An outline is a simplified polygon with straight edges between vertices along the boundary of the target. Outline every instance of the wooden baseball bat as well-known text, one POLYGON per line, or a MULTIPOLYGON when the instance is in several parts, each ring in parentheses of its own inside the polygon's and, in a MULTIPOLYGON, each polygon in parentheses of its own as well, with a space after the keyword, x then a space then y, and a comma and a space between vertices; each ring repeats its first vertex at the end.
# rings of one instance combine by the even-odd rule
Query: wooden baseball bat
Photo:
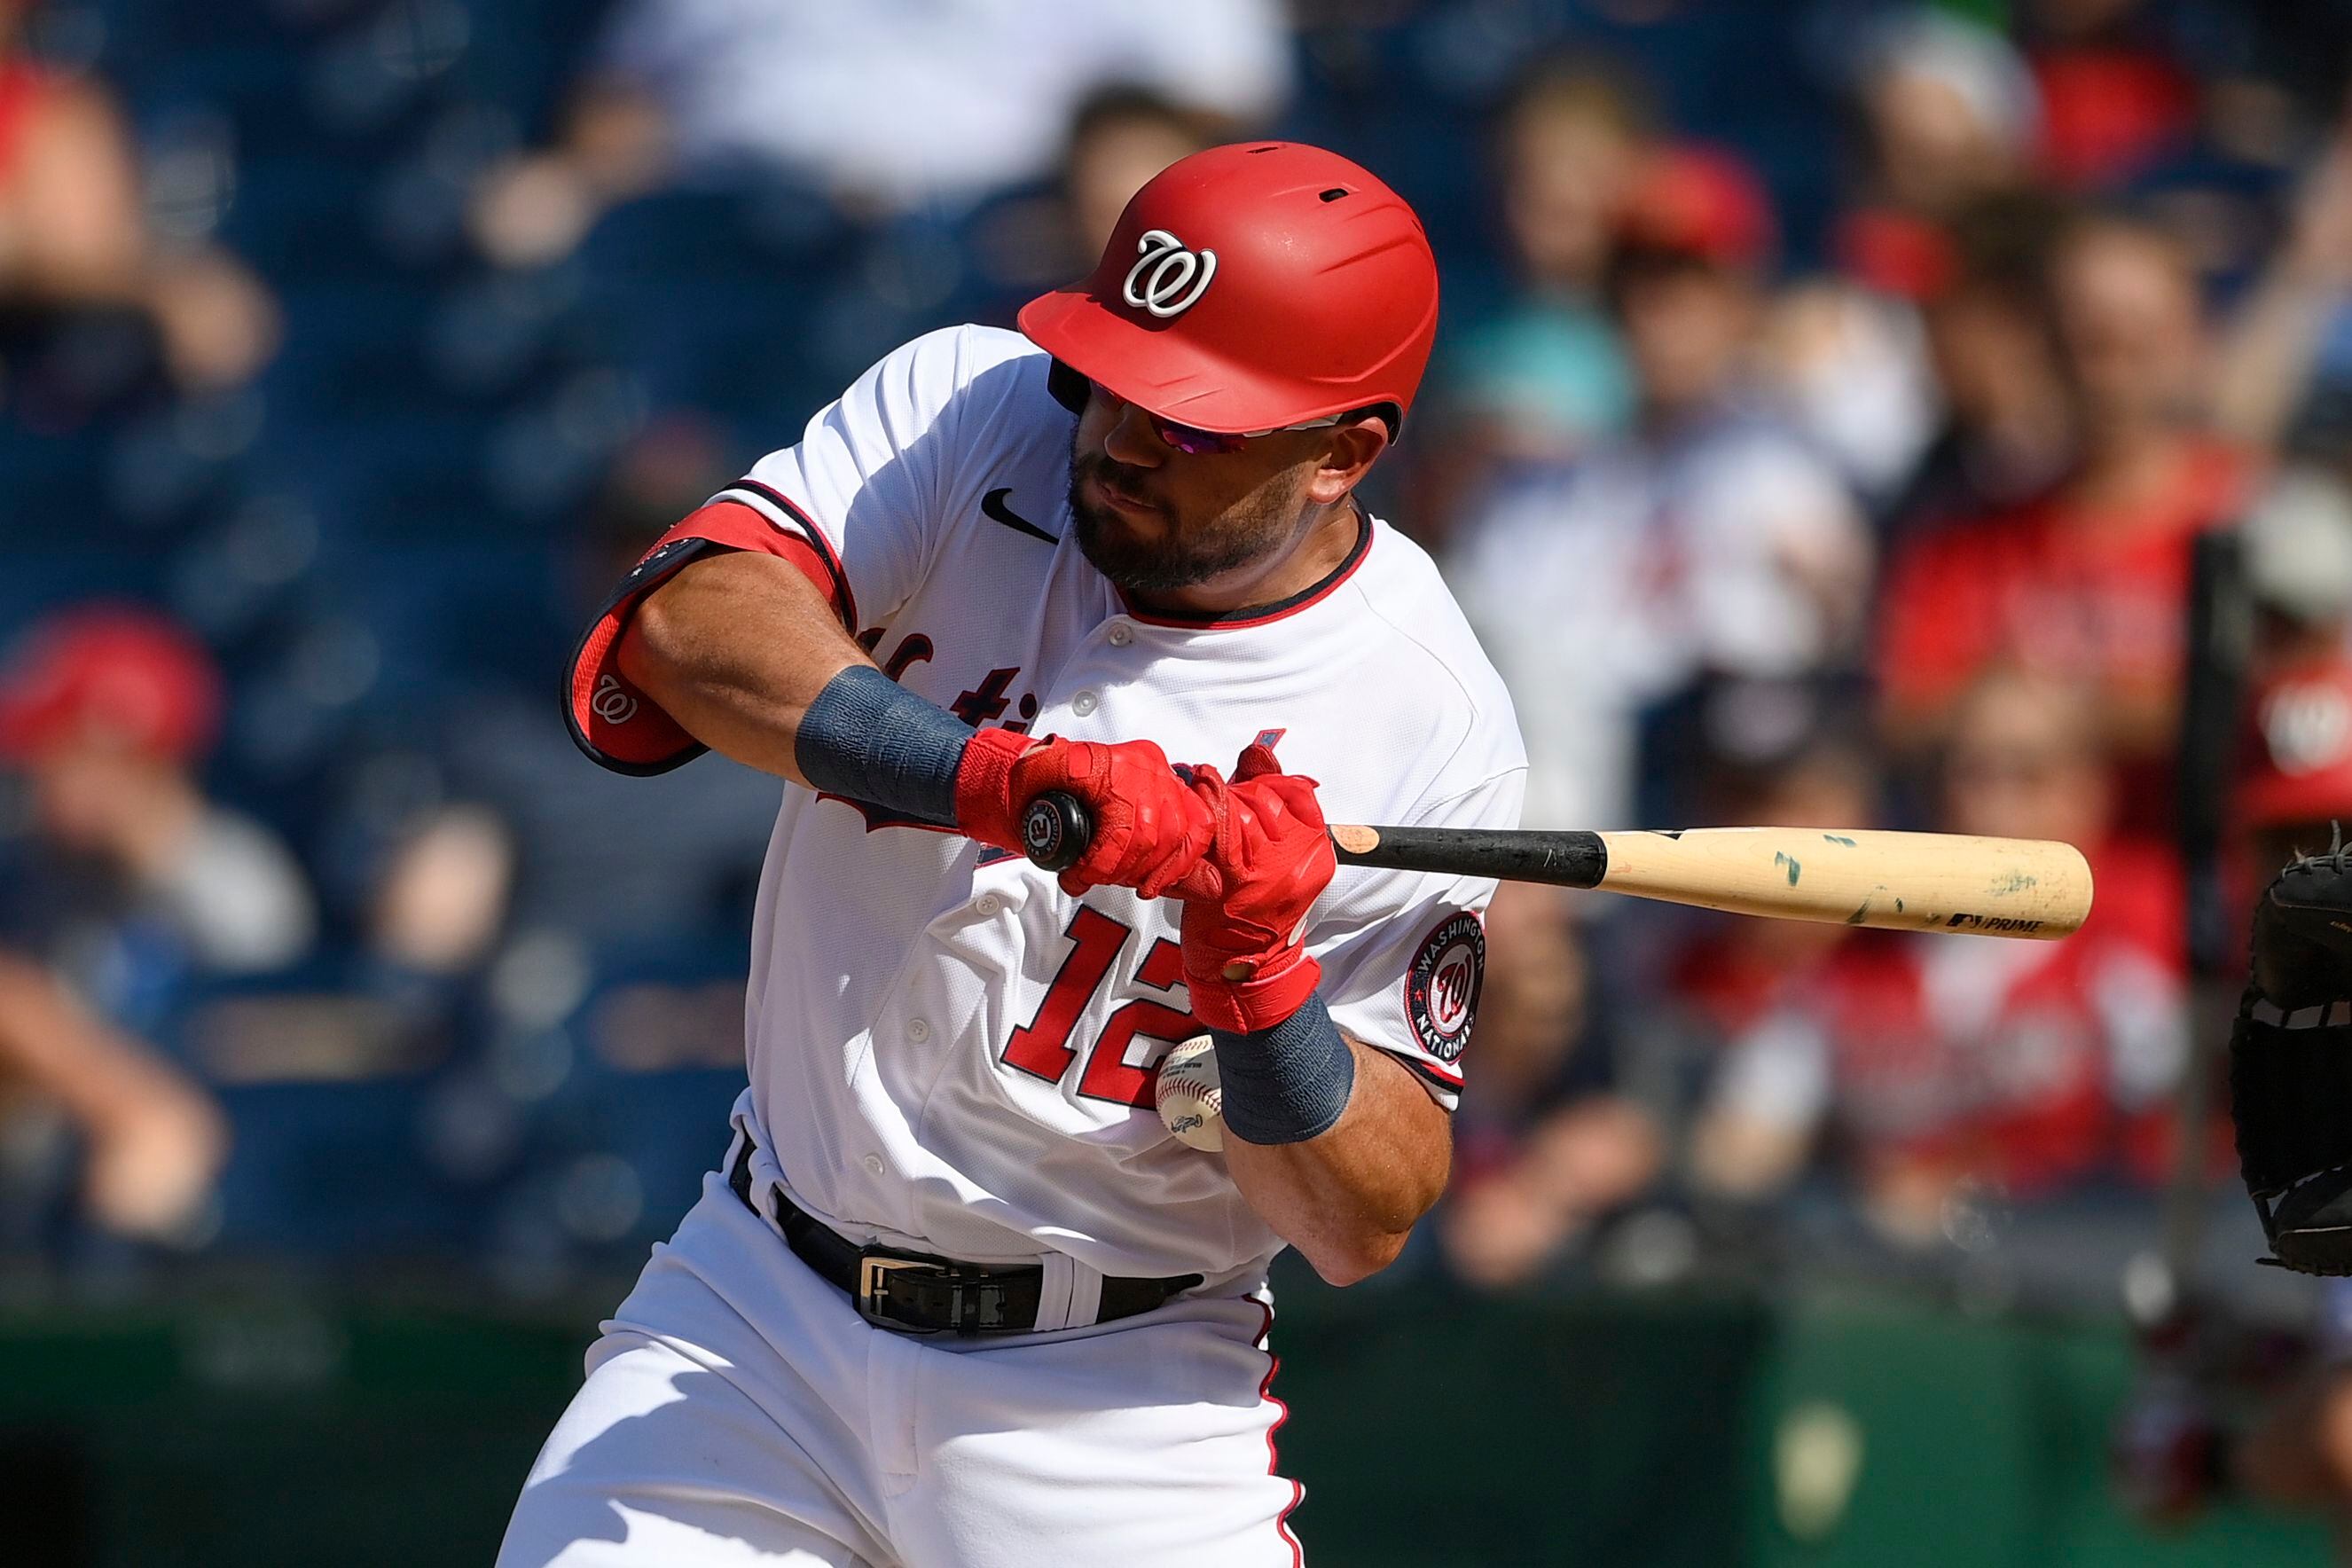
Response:
MULTIPOLYGON (((2054 940, 2078 930, 2092 907, 2092 878, 2083 854, 2067 843, 1911 832, 1768 827, 1607 832, 1334 826, 1329 829, 1339 863, 1592 889, 1752 915, 1868 927, 2054 940)), ((1061 791, 1031 801, 1024 817, 1024 845, 1032 860, 1046 869, 1064 869, 1082 856, 1092 828, 1082 802, 1061 791)))

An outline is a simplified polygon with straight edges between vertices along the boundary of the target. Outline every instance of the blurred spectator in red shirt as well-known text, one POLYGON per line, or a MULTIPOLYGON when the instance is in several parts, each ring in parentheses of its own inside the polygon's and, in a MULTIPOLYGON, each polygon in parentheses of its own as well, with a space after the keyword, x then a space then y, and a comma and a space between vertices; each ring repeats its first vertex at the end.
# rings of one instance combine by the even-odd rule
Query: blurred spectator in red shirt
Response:
POLYGON ((2162 232, 2126 218, 2083 218, 2061 237, 2049 267, 2053 324, 2070 395, 2078 453, 2066 477, 2042 495, 1976 518, 1958 519, 1906 542, 1892 559, 1880 607, 1878 673, 1889 740, 1915 753, 1951 731, 1962 695, 1984 671, 2001 662, 2096 690, 2092 718, 2116 761, 2135 775, 2127 812, 2136 828, 2159 824, 2168 805, 2161 772, 2177 724, 2191 538, 2235 518, 2248 467, 2239 453, 2204 432, 2194 418, 2204 342, 2198 301, 2186 264, 2162 232))
POLYGON ((1869 931, 1847 934, 1806 971, 1788 976, 1769 1009, 1730 1044, 1710 1108, 1694 1137, 1694 1171, 1705 1186, 1740 1198, 1763 1197, 1795 1179, 1823 1133, 1833 1133, 1874 1226, 1893 1239, 1922 1242, 1937 1234, 1947 1203, 1970 1184, 2032 1199, 2116 1168, 2151 1180, 2161 1173, 2167 1097, 2185 1057, 2187 1016, 2177 944, 2179 892, 2168 860, 2109 840, 2113 789, 2084 692, 2038 679, 1998 672, 1977 683, 1960 704, 1941 772, 1940 828, 1968 834, 2064 839, 2086 849, 2101 895, 2084 931, 2060 943, 1869 931))
POLYGON ((169 371, 184 385, 211 388, 242 382, 274 351, 278 328, 275 307, 252 275, 217 248, 205 244, 171 245, 147 231, 137 163, 127 128, 112 100, 95 84, 53 71, 19 49, 18 29, 28 0, 0 0, 0 310, 21 313, 119 305, 143 310, 156 321, 169 371))
POLYGON ((1531 759, 1526 816, 1530 826, 1606 827, 1632 825, 1643 713, 1707 675, 1789 678, 1839 662, 1862 621, 1871 552, 1867 531, 1841 477, 1757 396, 1750 368, 1763 278, 1774 244, 1774 221, 1762 186, 1735 157, 1687 146, 1659 154, 1645 164, 1623 208, 1606 281, 1639 389, 1636 427, 1571 466, 1515 475, 1465 527, 1447 558, 1448 580, 1514 694, 1531 759))

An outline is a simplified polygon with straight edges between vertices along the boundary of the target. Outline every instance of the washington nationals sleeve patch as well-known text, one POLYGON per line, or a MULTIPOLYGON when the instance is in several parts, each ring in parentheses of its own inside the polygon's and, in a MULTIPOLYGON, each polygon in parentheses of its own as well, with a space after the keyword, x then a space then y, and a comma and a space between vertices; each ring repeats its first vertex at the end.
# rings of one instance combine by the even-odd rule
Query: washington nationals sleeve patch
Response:
POLYGON ((1405 979, 1407 1012, 1420 1044, 1433 1058, 1449 1064, 1458 1060, 1469 1037, 1483 981, 1486 946, 1482 925, 1475 912, 1460 910, 1441 921, 1420 944, 1405 979))

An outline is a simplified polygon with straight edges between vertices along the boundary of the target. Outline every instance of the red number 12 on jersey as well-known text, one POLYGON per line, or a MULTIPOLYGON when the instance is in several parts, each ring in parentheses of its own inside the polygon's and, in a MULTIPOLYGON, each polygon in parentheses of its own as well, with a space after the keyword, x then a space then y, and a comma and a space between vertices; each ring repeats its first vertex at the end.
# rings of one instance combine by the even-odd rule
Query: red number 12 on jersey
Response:
MULTIPOLYGON (((1046 992, 1031 1024, 1014 1028, 1002 1057, 1005 1064, 1048 1082, 1060 1082, 1079 1055, 1069 1040, 1083 1010, 1108 976, 1132 932, 1130 927, 1081 904, 1065 933, 1074 944, 1046 992)), ((1111 1014, 1090 1051, 1076 1089, 1082 1097, 1147 1109, 1150 1105, 1151 1073, 1124 1060, 1137 1035, 1175 1043, 1200 1031, 1200 1026, 1186 1014, 1160 1002, 1137 999, 1111 1014)), ((1165 992, 1182 983, 1180 945, 1163 937, 1155 941, 1135 977, 1140 984, 1165 992)))

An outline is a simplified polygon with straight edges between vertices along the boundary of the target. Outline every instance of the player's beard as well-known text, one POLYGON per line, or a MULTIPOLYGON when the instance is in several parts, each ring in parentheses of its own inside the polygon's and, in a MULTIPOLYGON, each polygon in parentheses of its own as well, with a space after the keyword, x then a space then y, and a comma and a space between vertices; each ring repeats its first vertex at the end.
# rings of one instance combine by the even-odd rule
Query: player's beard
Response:
POLYGON ((1188 589, 1279 552, 1301 529, 1296 505, 1286 505, 1279 484, 1269 484, 1205 523, 1180 522, 1164 502, 1145 496, 1126 468, 1100 454, 1073 456, 1068 500, 1078 544, 1088 561, 1114 584, 1130 594, 1150 596, 1188 589), (1116 510, 1097 505, 1087 493, 1089 478, 1128 497, 1140 497, 1157 512, 1160 528, 1148 532, 1116 510))

